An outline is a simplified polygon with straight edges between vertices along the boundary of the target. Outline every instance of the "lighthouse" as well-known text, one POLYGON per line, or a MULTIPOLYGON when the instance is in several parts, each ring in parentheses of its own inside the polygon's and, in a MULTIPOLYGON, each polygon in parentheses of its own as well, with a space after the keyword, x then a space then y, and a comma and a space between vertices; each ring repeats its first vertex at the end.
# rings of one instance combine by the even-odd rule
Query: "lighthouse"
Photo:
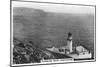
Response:
POLYGON ((72 33, 69 32, 68 34, 67 43, 68 48, 70 53, 73 52, 72 47, 72 33))

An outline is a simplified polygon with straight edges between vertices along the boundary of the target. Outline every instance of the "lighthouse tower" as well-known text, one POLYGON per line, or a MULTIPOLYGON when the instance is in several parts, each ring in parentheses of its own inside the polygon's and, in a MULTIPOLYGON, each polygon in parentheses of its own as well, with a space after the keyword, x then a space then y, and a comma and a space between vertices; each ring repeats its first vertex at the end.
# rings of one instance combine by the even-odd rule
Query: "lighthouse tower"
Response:
POLYGON ((70 32, 68 33, 67 44, 68 48, 70 53, 73 52, 72 47, 72 34, 70 32))

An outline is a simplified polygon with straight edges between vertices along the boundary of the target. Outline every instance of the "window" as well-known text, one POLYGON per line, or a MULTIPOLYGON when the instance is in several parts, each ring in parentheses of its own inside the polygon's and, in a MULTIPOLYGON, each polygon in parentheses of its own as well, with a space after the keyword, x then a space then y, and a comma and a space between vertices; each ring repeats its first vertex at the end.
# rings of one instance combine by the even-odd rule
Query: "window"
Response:
POLYGON ((64 49, 59 49, 59 52, 64 52, 64 49))

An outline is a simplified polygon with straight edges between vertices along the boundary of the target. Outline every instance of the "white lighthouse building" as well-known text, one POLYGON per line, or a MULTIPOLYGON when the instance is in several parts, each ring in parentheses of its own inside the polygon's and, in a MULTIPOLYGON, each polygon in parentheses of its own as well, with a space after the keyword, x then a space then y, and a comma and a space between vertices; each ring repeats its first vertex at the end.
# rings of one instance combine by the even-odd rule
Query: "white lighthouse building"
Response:
POLYGON ((73 40, 72 40, 73 38, 72 38, 72 33, 69 32, 68 34, 68 37, 67 37, 67 45, 61 47, 58 47, 56 48, 56 47, 46 48, 48 50, 52 51, 52 52, 55 52, 55 53, 65 54, 65 55, 69 56, 75 59, 86 59, 86 58, 92 58, 92 53, 87 49, 81 45, 74 47, 74 49, 73 49, 73 40), (74 51, 75 50, 75 51, 74 51))
POLYGON ((67 44, 68 48, 70 53, 73 52, 72 47, 72 34, 70 32, 68 33, 67 44))

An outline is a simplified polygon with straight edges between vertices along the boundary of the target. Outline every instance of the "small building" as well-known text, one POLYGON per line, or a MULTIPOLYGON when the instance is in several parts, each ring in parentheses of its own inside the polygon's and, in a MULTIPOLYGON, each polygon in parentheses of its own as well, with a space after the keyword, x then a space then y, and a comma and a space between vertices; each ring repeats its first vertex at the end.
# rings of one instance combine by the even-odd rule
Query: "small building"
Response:
POLYGON ((57 48, 53 46, 54 47, 48 48, 45 49, 55 52, 58 52, 58 48, 57 48))
POLYGON ((78 46, 77 45, 76 50, 80 56, 81 55, 88 54, 89 52, 87 49, 82 46, 78 46))

